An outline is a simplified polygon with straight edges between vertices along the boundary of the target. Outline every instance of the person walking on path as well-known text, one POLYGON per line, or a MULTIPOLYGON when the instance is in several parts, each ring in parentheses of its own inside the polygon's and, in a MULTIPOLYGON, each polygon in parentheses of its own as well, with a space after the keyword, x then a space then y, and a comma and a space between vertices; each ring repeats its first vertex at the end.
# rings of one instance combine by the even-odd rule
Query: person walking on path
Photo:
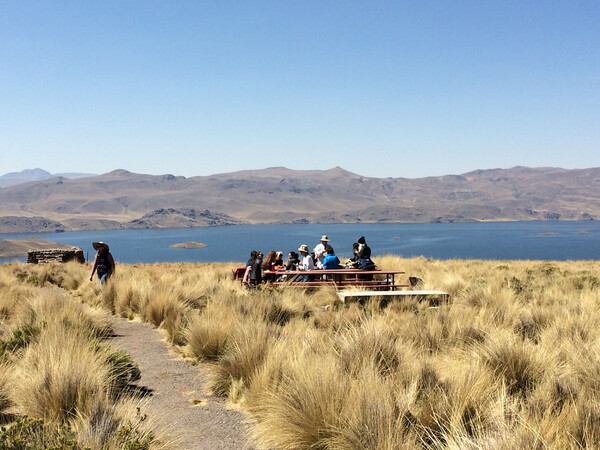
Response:
POLYGON ((111 253, 107 244, 101 241, 98 242, 93 242, 93 248, 97 251, 90 276, 90 281, 92 281, 94 273, 96 272, 100 283, 105 284, 109 277, 113 275, 115 271, 115 263, 111 253))

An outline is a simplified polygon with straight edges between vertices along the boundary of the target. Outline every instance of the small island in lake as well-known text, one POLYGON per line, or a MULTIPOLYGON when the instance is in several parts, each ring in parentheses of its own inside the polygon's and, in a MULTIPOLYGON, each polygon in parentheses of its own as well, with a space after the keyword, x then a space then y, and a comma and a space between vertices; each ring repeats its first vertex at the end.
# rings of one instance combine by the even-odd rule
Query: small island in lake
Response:
POLYGON ((207 247, 207 245, 206 244, 194 241, 193 241, 188 242, 175 244, 168 246, 171 248, 189 248, 187 249, 196 248, 200 248, 207 247))

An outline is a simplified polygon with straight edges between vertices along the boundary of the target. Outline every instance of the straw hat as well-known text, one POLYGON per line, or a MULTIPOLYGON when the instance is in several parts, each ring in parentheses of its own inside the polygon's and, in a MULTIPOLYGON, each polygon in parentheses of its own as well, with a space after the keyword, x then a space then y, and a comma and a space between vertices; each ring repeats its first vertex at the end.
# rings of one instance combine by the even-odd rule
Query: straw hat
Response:
POLYGON ((93 242, 92 246, 93 246, 94 249, 99 251, 100 250, 103 248, 107 251, 109 250, 109 246, 105 243, 101 241, 97 241, 99 242, 93 242))
POLYGON ((303 244, 299 247, 298 251, 303 252, 304 252, 308 253, 309 251, 308 246, 306 244, 303 244))
POLYGON ((320 240, 323 241, 324 241, 328 242, 329 240, 327 236, 328 235, 323 235, 320 240))

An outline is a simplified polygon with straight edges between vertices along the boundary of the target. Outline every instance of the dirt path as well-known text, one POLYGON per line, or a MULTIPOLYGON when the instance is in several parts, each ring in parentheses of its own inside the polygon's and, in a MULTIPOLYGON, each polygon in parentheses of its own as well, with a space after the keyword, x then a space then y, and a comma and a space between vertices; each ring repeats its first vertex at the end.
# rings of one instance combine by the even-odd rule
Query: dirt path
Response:
POLYGON ((137 384, 150 390, 148 413, 156 418, 178 440, 177 449, 249 449, 254 448, 249 444, 243 413, 225 408, 226 400, 205 394, 205 370, 200 366, 193 366, 171 351, 160 332, 151 325, 115 318, 113 320, 115 337, 111 341, 112 347, 127 351, 140 368, 142 376, 137 384))

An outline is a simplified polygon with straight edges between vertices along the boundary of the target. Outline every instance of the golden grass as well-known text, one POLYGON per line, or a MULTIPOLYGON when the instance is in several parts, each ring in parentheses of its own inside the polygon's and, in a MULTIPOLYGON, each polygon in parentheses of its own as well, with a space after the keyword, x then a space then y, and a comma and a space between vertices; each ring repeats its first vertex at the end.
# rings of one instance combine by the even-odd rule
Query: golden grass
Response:
POLYGON ((132 397, 124 388, 133 375, 120 365, 124 357, 100 342, 113 332, 107 313, 81 302, 81 295, 76 289, 89 289, 88 285, 81 284, 87 269, 77 264, 40 266, 36 267, 15 264, 0 266, 0 420, 8 426, 0 431, 0 446, 11 448, 81 448, 86 447, 108 449, 135 448, 170 448, 166 440, 140 412, 141 401, 132 397))
POLYGON ((18 410, 27 415, 42 418, 47 421, 67 422, 78 414, 88 414, 92 403, 96 398, 108 395, 110 371, 103 356, 90 347, 90 343, 81 339, 79 335, 63 329, 45 328, 34 342, 30 343, 15 365, 14 378, 14 400, 18 410))
MULTIPOLYGON (((376 261, 384 269, 401 269, 423 281, 418 288, 448 291, 452 301, 437 308, 409 299, 392 302, 384 309, 376 302, 341 304, 332 289, 321 289, 308 293, 294 289, 263 289, 248 291, 232 280, 230 264, 185 264, 121 265, 118 273, 106 287, 81 281, 90 267, 71 265, 43 268, 12 266, 1 269, 8 282, 0 285, 7 298, 0 297, 0 337, 4 342, 24 323, 39 323, 39 306, 32 300, 22 305, 12 284, 13 280, 30 300, 40 288, 47 294, 58 285, 76 299, 125 317, 136 317, 162 327, 184 354, 210 364, 210 390, 239 404, 252 421, 251 436, 260 448, 384 449, 415 448, 481 449, 546 448, 597 448, 600 437, 600 262, 488 261, 437 260, 383 256, 376 261)), ((0 399, 2 391, 2 369, 0 365, 0 399)), ((92 335, 102 335, 100 324, 92 335)))

